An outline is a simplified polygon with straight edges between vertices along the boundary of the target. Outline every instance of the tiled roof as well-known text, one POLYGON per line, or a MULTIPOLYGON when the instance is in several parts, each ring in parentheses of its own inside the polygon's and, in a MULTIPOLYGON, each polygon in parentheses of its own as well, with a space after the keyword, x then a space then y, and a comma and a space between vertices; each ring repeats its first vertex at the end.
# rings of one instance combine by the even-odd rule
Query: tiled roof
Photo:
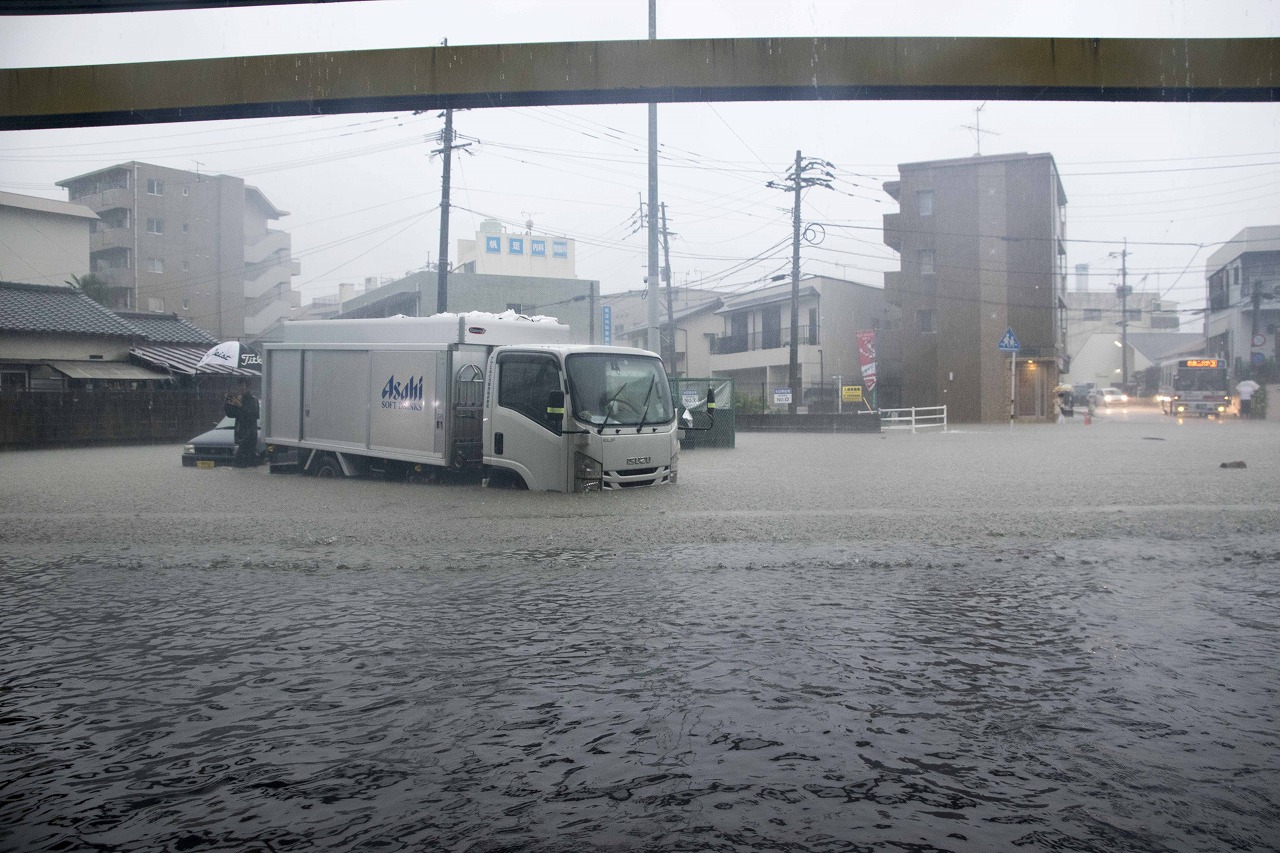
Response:
POLYGON ((205 350, 219 342, 212 334, 173 314, 165 314, 141 312, 118 312, 116 314, 124 319, 135 328, 150 342, 160 344, 201 344, 205 350))
POLYGON ((33 285, 5 282, 0 282, 0 331, 117 336, 128 338, 138 337, 141 333, 119 316, 91 299, 81 291, 70 287, 33 285))

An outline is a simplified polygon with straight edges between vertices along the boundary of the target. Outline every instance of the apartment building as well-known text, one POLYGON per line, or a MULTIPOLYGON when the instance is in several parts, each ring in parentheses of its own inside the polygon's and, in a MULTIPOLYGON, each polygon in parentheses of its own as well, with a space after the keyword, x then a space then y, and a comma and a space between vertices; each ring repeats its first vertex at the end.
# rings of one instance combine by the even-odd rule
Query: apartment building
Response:
MULTIPOLYGON (((867 284, 822 276, 801 278, 797 303, 798 330, 797 359, 800 375, 800 388, 794 390, 796 405, 807 406, 805 394, 826 385, 834 388, 837 375, 842 386, 862 384, 857 335, 859 331, 882 330, 890 325, 884 290, 867 284)), ((722 321, 721 333, 709 341, 711 348, 710 366, 714 376, 734 379, 736 392, 765 402, 775 408, 787 409, 784 390, 790 387, 790 367, 792 287, 789 282, 725 298, 716 313, 722 321)))
POLYGON ((1280 358, 1280 226, 1252 226, 1244 229, 1210 256, 1206 266, 1207 312, 1205 333, 1207 354, 1227 357, 1236 377, 1267 368, 1273 371, 1280 358))
POLYGON ((900 180, 885 183, 884 190, 899 203, 899 212, 884 216, 884 242, 900 254, 901 270, 885 274, 885 298, 901 310, 901 326, 886 333, 884 344, 901 353, 900 376, 891 378, 900 383, 900 406, 947 406, 951 421, 997 423, 1010 418, 1010 355, 999 347, 1010 328, 1020 343, 1015 362, 1016 414, 1021 417, 1052 417, 1052 395, 1065 361, 1065 194, 1052 155, 1022 153, 900 164, 900 180))
POLYGON ((90 244, 91 271, 108 282, 114 308, 175 314, 221 339, 256 339, 300 304, 300 295, 291 289, 291 277, 300 274, 299 264, 292 259, 290 234, 269 226, 289 213, 274 206, 260 190, 233 176, 202 174, 131 161, 57 182, 68 191, 70 200, 98 214, 90 244))

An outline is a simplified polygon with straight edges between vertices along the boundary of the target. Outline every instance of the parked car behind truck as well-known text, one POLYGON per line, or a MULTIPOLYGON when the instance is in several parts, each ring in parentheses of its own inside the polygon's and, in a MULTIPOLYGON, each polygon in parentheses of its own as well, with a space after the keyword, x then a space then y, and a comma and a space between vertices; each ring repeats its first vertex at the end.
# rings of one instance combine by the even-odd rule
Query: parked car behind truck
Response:
POLYGON ((568 344, 569 328, 552 320, 533 320, 508 314, 441 314, 430 317, 292 322, 283 326, 283 341, 265 346, 263 422, 273 466, 326 476, 347 476, 375 471, 413 475, 427 469, 462 469, 504 475, 532 490, 586 491, 669 484, 678 481, 679 426, 663 364, 655 354, 636 349, 568 344))

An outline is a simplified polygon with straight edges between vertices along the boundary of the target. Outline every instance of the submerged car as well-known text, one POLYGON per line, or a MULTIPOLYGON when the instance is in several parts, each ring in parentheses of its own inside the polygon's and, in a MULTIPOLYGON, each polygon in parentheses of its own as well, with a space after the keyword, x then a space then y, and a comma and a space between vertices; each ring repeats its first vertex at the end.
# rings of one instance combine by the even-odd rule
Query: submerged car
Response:
MULTIPOLYGON (((225 416, 210 430, 195 437, 184 445, 181 459, 183 466, 190 467, 209 468, 234 465, 235 459, 235 419, 225 416)), ((259 422, 257 448, 255 464, 259 464, 266 459, 266 447, 259 422)))
POLYGON ((1102 389, 1101 393, 1104 404, 1109 405, 1115 402, 1122 403, 1128 402, 1128 396, 1118 388, 1112 387, 1102 389))

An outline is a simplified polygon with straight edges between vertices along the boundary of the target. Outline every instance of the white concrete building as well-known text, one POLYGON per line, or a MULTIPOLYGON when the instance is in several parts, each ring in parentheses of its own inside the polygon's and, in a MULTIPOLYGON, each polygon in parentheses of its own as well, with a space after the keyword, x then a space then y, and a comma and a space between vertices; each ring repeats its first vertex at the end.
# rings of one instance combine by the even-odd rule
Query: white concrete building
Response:
POLYGON ((1117 290, 1069 291, 1063 295, 1066 307, 1066 346, 1069 357, 1069 371, 1061 376, 1062 380, 1071 384, 1094 383, 1097 387, 1120 386, 1124 372, 1121 343, 1128 336, 1127 364, 1130 383, 1134 383, 1137 373, 1150 365, 1135 347, 1134 336, 1154 332, 1166 333, 1177 332, 1180 325, 1177 303, 1160 297, 1157 293, 1131 292, 1123 302, 1117 290), (1127 333, 1121 326, 1127 320, 1127 333))
POLYGON ((75 276, 84 276, 90 272, 90 237, 93 224, 100 218, 94 211, 83 205, 0 191, 0 280, 21 283, 57 286, 63 286, 75 276))
POLYGON ((523 233, 508 232, 499 221, 490 219, 482 222, 474 240, 457 239, 456 254, 451 270, 462 272, 494 275, 551 278, 576 278, 576 248, 574 240, 559 236, 533 233, 531 219, 527 224, 527 230, 523 233))
POLYGON ((1228 358, 1235 377, 1242 375, 1246 368, 1274 370, 1280 355, 1280 225, 1247 227, 1210 256, 1206 266, 1206 278, 1208 309, 1205 334, 1208 354, 1228 358))

